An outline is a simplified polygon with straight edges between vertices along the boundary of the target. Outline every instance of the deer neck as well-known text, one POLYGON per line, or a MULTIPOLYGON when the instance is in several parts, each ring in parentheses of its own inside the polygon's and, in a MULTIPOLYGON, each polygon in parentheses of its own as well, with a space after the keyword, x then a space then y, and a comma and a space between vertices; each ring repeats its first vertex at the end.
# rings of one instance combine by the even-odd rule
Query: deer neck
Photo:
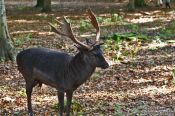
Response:
POLYGON ((75 58, 74 56, 71 62, 70 61, 69 69, 72 79, 74 79, 75 83, 76 81, 77 86, 81 85, 83 83, 90 78, 90 77, 95 70, 96 67, 91 65, 89 65, 91 64, 83 60, 82 55, 84 54, 78 53, 79 54, 75 55, 75 58))

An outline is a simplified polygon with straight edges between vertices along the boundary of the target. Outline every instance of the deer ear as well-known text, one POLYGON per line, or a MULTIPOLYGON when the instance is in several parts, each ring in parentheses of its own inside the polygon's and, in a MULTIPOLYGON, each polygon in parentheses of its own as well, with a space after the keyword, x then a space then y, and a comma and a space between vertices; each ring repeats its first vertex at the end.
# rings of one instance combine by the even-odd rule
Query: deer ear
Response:
POLYGON ((78 45, 74 45, 80 52, 87 51, 89 50, 85 48, 78 45))

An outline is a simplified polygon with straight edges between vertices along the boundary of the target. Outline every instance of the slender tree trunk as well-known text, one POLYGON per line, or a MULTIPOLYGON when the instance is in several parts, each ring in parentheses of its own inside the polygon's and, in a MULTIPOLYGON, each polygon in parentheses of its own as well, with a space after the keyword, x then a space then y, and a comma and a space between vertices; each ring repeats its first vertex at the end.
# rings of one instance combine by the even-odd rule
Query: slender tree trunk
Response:
POLYGON ((44 3, 44 0, 37 0, 36 8, 37 7, 42 8, 44 3))
POLYGON ((134 2, 135 6, 136 7, 145 7, 146 5, 145 0, 135 0, 135 4, 134 2))
POLYGON ((157 6, 162 6, 163 5, 163 1, 161 0, 157 0, 157 6))
POLYGON ((128 6, 128 10, 131 11, 135 10, 135 3, 134 5, 135 1, 136 0, 129 0, 128 6))
POLYGON ((51 0, 44 0, 43 5, 42 9, 43 7, 42 11, 45 12, 50 12, 51 10, 51 0))
POLYGON ((51 10, 51 0, 37 0, 37 2, 36 7, 41 8, 42 8, 42 12, 50 12, 51 10))
POLYGON ((9 35, 7 24, 6 20, 6 16, 5 7, 4 0, 0 0, 0 60, 2 61, 6 60, 4 61, 10 60, 14 60, 14 48, 12 44, 11 39, 9 35))

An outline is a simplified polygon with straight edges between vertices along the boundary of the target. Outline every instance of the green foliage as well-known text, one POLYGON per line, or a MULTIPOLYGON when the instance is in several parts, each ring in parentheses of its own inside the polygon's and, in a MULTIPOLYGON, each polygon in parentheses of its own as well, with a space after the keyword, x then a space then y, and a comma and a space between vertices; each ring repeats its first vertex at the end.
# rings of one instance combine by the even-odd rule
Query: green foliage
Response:
POLYGON ((162 28, 160 31, 159 36, 164 39, 170 38, 174 37, 175 29, 175 22, 174 22, 170 25, 168 26, 170 27, 162 28))
POLYGON ((117 14, 111 14, 111 22, 123 21, 124 18, 122 18, 124 17, 117 14))
POLYGON ((116 104, 115 109, 115 116, 124 116, 124 114, 122 110, 122 106, 120 104, 116 104))
POLYGON ((122 60, 123 59, 121 51, 122 49, 122 45, 115 42, 114 40, 110 39, 108 40, 106 40, 104 46, 105 52, 115 60, 122 60))
POLYGON ((105 24, 115 24, 115 23, 123 21, 124 18, 122 18, 124 17, 117 14, 113 13, 115 14, 111 14, 110 17, 97 17, 97 21, 100 23, 105 24))
MULTIPOLYGON (((175 29, 175 20, 173 23, 172 21, 170 26, 166 28, 162 28, 159 32, 158 34, 154 33, 158 36, 150 36, 155 34, 153 33, 155 32, 149 34, 146 30, 144 31, 139 31, 141 30, 138 24, 131 24, 127 25, 127 26, 130 31, 131 32, 121 33, 115 33, 105 38, 105 44, 104 46, 107 54, 113 58, 115 60, 122 60, 126 58, 127 57, 133 58, 141 48, 141 44, 144 42, 151 42, 157 44, 159 44, 163 42, 170 43, 175 43, 175 40, 171 40, 168 38, 172 38, 174 37, 175 29)), ((150 48, 150 49, 154 50, 157 49, 157 46, 153 46, 154 47, 150 48)))
POLYGON ((136 68, 137 66, 136 62, 131 62, 131 64, 130 64, 132 68, 136 68))
POLYGON ((0 63, 6 62, 5 61, 5 59, 4 58, 0 58, 0 63))
POLYGON ((159 36, 162 38, 166 39, 167 38, 173 37, 174 35, 174 31, 172 30, 167 29, 163 28, 160 30, 160 32, 159 36))
MULTIPOLYGON (((59 110, 59 103, 57 103, 53 105, 52 108, 57 111, 59 110)), ((65 101, 64 100, 64 102, 65 102, 65 101)))
MULTIPOLYGON (((108 17, 97 17, 97 19, 98 23, 107 25, 110 24, 115 24, 115 23, 123 21, 124 18, 122 18, 124 17, 117 14, 112 14, 108 17)), ((90 22, 88 21, 90 20, 86 20, 82 19, 80 21, 80 25, 79 29, 81 32, 85 32, 89 30, 91 27, 92 29, 92 26, 90 22)), ((76 23, 78 23, 77 21, 76 23)))
MULTIPOLYGON (((81 104, 77 101, 73 100, 72 103, 72 110, 73 114, 75 114, 82 115, 85 111, 85 110, 81 104)), ((60 104, 58 103, 59 104, 54 104, 52 108, 56 110, 57 112, 59 109, 60 104)), ((64 103, 65 105, 67 101, 65 99, 64 103)))
POLYGON ((88 31, 91 27, 91 25, 89 21, 87 20, 80 20, 80 27, 79 28, 81 32, 83 32, 88 31))
POLYGON ((30 41, 34 38, 33 37, 32 33, 27 33, 29 34, 21 35, 20 37, 16 38, 14 38, 15 42, 14 40, 14 45, 17 46, 19 46, 25 43, 26 42, 30 41))
POLYGON ((147 34, 144 34, 144 32, 140 32, 140 28, 138 24, 131 24, 127 25, 127 26, 129 30, 130 28, 131 32, 128 32, 123 34, 119 34, 119 36, 123 37, 130 40, 137 39, 139 39, 141 41, 147 41, 149 39, 147 34))
POLYGON ((137 34, 135 33, 128 33, 122 34, 116 33, 111 36, 107 37, 107 39, 106 39, 104 47, 106 52, 107 53, 115 60, 122 60, 127 56, 129 56, 133 58, 137 53, 140 49, 141 45, 141 41, 145 40, 145 37, 143 36, 137 36, 137 34))
POLYGON ((80 114, 84 114, 82 113, 86 111, 85 110, 81 104, 77 101, 74 100, 72 103, 72 108, 74 113, 77 114, 77 113, 80 114))
POLYGON ((26 90, 27 89, 23 88, 21 90, 17 92, 19 96, 20 95, 22 97, 26 97, 26 90))
POLYGON ((133 32, 137 33, 139 29, 139 28, 138 24, 130 24, 129 23, 128 28, 132 30, 132 32, 133 32))
POLYGON ((121 44, 121 42, 126 40, 127 41, 134 41, 138 39, 142 41, 144 41, 148 38, 144 35, 138 34, 134 32, 129 32, 131 33, 126 33, 122 34, 118 33, 114 33, 112 36, 112 39, 116 40, 116 42, 120 42, 121 44))
POLYGON ((16 7, 18 8, 16 9, 21 10, 29 10, 33 8, 28 6, 23 6, 21 5, 16 7))

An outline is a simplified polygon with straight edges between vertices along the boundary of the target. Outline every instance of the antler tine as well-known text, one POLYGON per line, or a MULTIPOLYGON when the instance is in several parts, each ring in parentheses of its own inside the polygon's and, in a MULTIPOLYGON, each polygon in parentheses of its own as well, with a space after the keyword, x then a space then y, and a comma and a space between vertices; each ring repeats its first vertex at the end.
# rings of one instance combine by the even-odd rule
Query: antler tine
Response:
POLYGON ((52 31, 60 35, 67 36, 67 35, 58 30, 57 29, 55 26, 50 23, 47 23, 50 25, 51 29, 51 31, 52 31))
POLYGON ((72 30, 71 25, 67 20, 65 16, 63 21, 65 22, 62 23, 56 20, 58 24, 62 26, 62 30, 65 31, 64 33, 59 30, 53 25, 50 23, 48 24, 51 26, 51 30, 56 33, 60 35, 69 37, 72 41, 81 46, 87 49, 91 49, 89 48, 91 47, 83 43, 76 39, 74 35, 72 30))
POLYGON ((67 20, 65 16, 64 19, 64 27, 69 38, 71 38, 72 41, 81 46, 87 49, 89 49, 91 48, 87 45, 83 43, 76 39, 74 35, 72 30, 71 25, 67 20))
POLYGON ((59 21, 56 19, 55 18, 56 23, 60 25, 61 27, 63 24, 63 23, 59 21))
POLYGON ((95 15, 90 8, 89 10, 88 8, 88 12, 90 20, 93 26, 95 27, 96 31, 96 42, 98 42, 100 37, 100 28, 95 15))

